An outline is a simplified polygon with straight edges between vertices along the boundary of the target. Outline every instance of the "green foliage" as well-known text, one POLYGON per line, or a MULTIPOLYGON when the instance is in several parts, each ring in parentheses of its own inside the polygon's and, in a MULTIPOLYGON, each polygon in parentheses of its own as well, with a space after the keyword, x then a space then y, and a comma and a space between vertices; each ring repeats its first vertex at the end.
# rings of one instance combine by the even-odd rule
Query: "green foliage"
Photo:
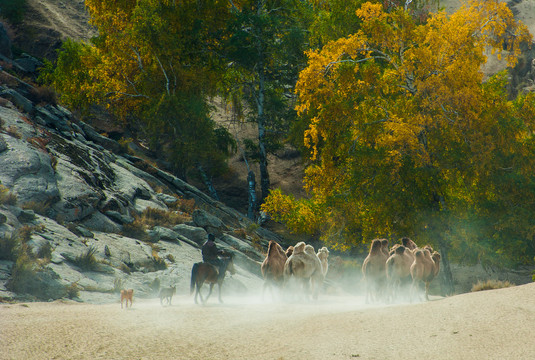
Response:
POLYGON ((58 52, 58 57, 55 64, 45 59, 45 64, 40 73, 38 80, 39 82, 51 85, 59 95, 59 100, 71 109, 86 111, 92 103, 96 103, 102 86, 99 86, 99 80, 94 72, 95 67, 101 63, 100 59, 95 49, 89 44, 67 39, 58 52))
POLYGON ((143 117, 146 123, 146 130, 149 136, 151 148, 162 149, 174 167, 175 172, 182 178, 186 178, 188 170, 195 168, 200 164, 210 175, 219 175, 226 170, 225 160, 235 148, 235 143, 231 135, 224 129, 216 126, 215 122, 209 117, 209 108, 204 100, 193 94, 178 94, 169 96, 165 94, 147 110, 143 117))
POLYGON ((8 19, 11 23, 16 24, 20 23, 24 19, 24 15, 27 9, 27 0, 0 0, 0 17, 8 19))
POLYGON ((452 15, 438 12, 423 22, 402 9, 384 10, 380 4, 366 3, 356 12, 362 24, 356 33, 329 43, 320 50, 308 52, 309 65, 301 72, 297 87, 299 113, 308 123, 303 142, 309 155, 310 162, 305 174, 305 182, 310 198, 298 200, 273 191, 265 206, 274 218, 285 222, 291 229, 302 232, 319 231, 325 241, 344 249, 377 237, 399 238, 406 235, 450 251, 453 258, 469 257, 471 261, 488 261, 488 267, 507 260, 525 263, 530 262, 535 254, 533 212, 534 192, 532 170, 535 160, 533 155, 535 95, 531 94, 509 101, 505 93, 506 81, 503 73, 484 82, 480 69, 485 60, 484 51, 486 46, 502 52, 504 41, 508 47, 508 63, 513 65, 519 52, 518 39, 529 40, 527 29, 516 21, 507 6, 498 2, 471 2, 452 15), (514 34, 516 41, 507 41, 509 34, 514 34))

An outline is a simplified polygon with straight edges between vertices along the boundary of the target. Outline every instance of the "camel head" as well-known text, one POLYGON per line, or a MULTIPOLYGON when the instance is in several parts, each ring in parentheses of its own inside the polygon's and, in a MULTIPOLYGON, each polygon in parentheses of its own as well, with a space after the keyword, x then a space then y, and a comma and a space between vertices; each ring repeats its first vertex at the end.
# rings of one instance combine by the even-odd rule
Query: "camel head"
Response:
POLYGON ((405 252, 406 248, 405 246, 401 245, 399 245, 399 246, 395 248, 395 254, 401 255, 405 252))
POLYGON ((379 239, 374 239, 372 242, 370 250, 370 253, 376 253, 377 251, 381 251, 382 245, 382 241, 379 239))

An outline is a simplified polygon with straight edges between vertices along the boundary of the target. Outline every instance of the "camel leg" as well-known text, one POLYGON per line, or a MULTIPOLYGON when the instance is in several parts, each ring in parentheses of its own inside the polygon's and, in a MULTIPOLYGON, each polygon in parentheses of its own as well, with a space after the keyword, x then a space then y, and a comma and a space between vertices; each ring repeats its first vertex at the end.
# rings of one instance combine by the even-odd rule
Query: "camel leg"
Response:
POLYGON ((425 298, 428 302, 429 301, 428 292, 429 292, 430 282, 427 282, 426 280, 425 285, 425 298))
POLYGON ((415 285, 417 285, 415 280, 414 279, 411 285, 410 292, 410 300, 411 304, 413 302, 415 290, 417 286, 415 285))

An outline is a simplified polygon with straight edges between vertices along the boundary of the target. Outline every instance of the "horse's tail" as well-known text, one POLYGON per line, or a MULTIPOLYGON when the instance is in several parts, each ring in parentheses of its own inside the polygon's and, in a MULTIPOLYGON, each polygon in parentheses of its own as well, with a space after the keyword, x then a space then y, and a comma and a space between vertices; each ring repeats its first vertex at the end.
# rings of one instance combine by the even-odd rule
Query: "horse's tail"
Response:
POLYGON ((191 278, 190 285, 190 295, 193 294, 194 290, 195 290, 196 280, 197 275, 199 266, 200 263, 195 263, 192 268, 191 278))

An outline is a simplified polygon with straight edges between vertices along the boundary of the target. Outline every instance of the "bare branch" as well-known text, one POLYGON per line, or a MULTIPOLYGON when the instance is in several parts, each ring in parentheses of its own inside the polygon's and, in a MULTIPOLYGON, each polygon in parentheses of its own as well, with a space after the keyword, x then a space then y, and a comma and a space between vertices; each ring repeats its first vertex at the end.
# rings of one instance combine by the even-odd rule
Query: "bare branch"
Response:
POLYGON ((162 64, 159 59, 158 56, 155 55, 156 59, 157 60, 166 80, 166 90, 168 95, 170 95, 169 84, 169 79, 165 70, 162 65, 162 64))

